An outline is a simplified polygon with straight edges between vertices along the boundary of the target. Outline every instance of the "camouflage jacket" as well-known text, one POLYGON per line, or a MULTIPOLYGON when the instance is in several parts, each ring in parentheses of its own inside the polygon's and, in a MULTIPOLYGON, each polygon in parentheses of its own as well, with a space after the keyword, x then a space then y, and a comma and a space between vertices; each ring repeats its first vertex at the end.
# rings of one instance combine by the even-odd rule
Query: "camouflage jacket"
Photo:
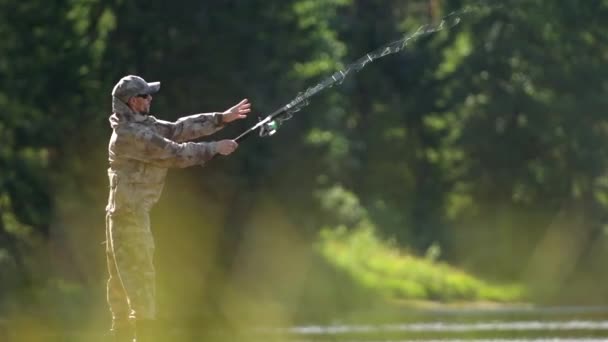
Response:
POLYGON ((154 117, 135 113, 120 101, 114 101, 114 114, 109 118, 113 131, 109 144, 109 166, 110 193, 106 211, 110 213, 147 211, 157 202, 161 194, 167 170, 171 167, 180 168, 196 165, 202 165, 216 154, 216 142, 185 142, 213 133, 222 128, 222 116, 218 113, 197 114, 180 118, 175 122, 159 120, 154 117))

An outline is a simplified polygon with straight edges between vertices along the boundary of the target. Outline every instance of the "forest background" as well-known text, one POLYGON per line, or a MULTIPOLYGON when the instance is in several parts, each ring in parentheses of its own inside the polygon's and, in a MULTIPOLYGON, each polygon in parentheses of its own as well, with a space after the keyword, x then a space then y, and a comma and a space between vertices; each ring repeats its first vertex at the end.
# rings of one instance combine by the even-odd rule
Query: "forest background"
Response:
POLYGON ((608 101, 608 1, 515 1, 498 3, 427 0, 247 0, 200 1, 0 0, 0 318, 33 320, 55 317, 66 323, 107 316, 105 305, 104 210, 107 198, 107 154, 111 88, 123 76, 132 73, 163 84, 151 107, 155 116, 169 121, 190 113, 223 111, 245 97, 253 103, 255 115, 221 131, 210 139, 233 138, 267 114, 292 100, 295 96, 366 53, 459 9, 472 8, 455 27, 417 40, 401 53, 387 56, 317 96, 271 137, 247 139, 233 155, 213 160, 208 166, 170 171, 163 197, 151 215, 156 240, 159 304, 166 317, 279 320, 286 322, 320 320, 362 308, 398 305, 410 300, 599 304, 608 302, 608 278, 604 271, 608 253, 608 121, 604 111, 608 101))

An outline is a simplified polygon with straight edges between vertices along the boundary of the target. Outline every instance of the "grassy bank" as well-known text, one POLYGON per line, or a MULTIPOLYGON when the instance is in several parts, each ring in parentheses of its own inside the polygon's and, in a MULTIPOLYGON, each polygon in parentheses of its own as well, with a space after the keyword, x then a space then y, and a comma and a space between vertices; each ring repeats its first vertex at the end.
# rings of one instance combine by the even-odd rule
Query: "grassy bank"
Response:
POLYGON ((445 263, 436 261, 432 254, 426 257, 418 257, 405 252, 389 242, 380 240, 374 232, 373 226, 363 224, 358 229, 348 230, 341 228, 322 231, 317 247, 322 257, 339 272, 345 274, 368 293, 379 295, 383 298, 390 301, 413 300, 430 300, 446 302, 465 301, 480 301, 511 302, 521 300, 523 296, 523 287, 516 285, 498 285, 490 284, 445 263))

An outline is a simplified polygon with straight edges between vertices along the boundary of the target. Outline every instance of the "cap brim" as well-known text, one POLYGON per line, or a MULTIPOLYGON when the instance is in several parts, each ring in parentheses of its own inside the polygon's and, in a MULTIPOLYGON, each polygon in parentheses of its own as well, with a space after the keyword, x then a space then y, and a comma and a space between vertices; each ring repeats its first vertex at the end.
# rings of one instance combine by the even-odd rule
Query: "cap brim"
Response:
POLYGON ((148 87, 147 86, 146 94, 153 94, 159 91, 160 87, 160 82, 151 82, 147 83, 148 87))

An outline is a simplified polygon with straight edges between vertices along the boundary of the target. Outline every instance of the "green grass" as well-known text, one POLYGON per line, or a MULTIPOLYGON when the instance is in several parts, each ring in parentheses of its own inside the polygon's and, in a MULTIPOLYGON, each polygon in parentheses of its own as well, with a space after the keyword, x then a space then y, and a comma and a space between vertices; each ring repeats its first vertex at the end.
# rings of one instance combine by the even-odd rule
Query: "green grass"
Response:
POLYGON ((336 269, 347 274, 360 286, 389 300, 430 300, 447 302, 464 301, 480 301, 511 302, 523 299, 523 288, 518 285, 496 285, 488 283, 445 263, 436 261, 431 257, 418 257, 405 252, 389 242, 383 241, 376 236, 372 225, 363 223, 358 229, 348 230, 343 227, 336 229, 326 229, 322 231, 317 247, 323 258, 336 269))

